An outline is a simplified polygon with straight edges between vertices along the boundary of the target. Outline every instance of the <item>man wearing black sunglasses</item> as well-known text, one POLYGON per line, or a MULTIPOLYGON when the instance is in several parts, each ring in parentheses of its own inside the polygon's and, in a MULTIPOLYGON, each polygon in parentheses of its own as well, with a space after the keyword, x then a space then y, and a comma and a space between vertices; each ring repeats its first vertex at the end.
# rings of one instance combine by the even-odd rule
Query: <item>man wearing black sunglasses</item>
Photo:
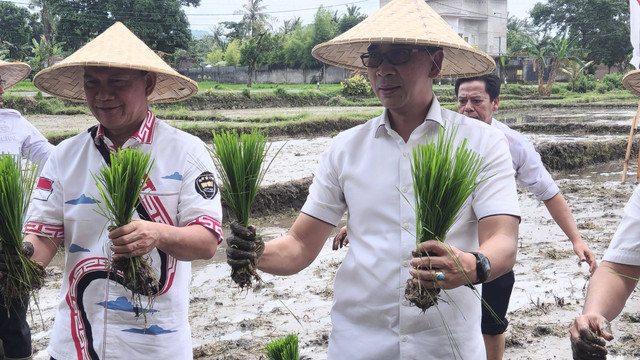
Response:
POLYGON ((322 155, 305 203, 296 221, 286 235, 269 241, 258 247, 245 241, 250 230, 235 231, 228 239, 227 257, 229 263, 238 265, 254 259, 259 270, 278 275, 292 275, 304 269, 316 259, 333 229, 347 210, 350 248, 335 276, 331 314, 332 330, 329 340, 327 359, 487 359, 480 330, 481 307, 478 293, 465 285, 489 281, 509 271, 515 262, 519 213, 514 175, 506 139, 500 132, 480 122, 442 108, 433 93, 432 82, 438 76, 464 76, 489 72, 496 66, 492 60, 466 43, 422 0, 394 0, 354 28, 330 41, 315 47, 311 53, 321 61, 353 69, 367 69, 373 90, 385 108, 381 115, 336 136, 330 148, 322 155), (493 175, 478 186, 459 214, 444 243, 432 239, 416 246, 415 230, 416 222, 414 193, 411 169, 412 149, 437 136, 441 128, 457 129, 456 144, 466 139, 467 146, 484 158, 485 172, 480 178, 493 175), (408 280, 423 287, 445 289, 438 306, 423 311, 405 298, 404 288, 408 280), (432 254, 420 258, 418 252, 432 254))

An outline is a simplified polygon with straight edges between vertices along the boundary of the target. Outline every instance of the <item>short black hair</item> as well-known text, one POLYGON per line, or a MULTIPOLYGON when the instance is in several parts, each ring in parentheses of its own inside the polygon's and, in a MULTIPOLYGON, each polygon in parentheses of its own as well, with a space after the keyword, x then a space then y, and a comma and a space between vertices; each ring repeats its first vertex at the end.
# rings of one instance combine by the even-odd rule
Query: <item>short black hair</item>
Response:
POLYGON ((455 94, 457 98, 460 85, 466 82, 481 81, 485 83, 485 90, 488 94, 490 98, 490 101, 492 101, 500 95, 500 81, 499 77, 493 74, 489 74, 480 76, 467 78, 460 78, 456 80, 455 85, 455 94))

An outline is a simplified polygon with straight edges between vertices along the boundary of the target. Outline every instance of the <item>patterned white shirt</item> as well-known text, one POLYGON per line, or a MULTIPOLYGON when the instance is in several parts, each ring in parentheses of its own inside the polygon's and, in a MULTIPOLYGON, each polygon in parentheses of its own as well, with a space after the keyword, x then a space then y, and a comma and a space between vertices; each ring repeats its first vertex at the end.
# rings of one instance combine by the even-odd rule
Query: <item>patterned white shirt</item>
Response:
POLYGON ((603 260, 622 264, 640 266, 640 186, 635 188, 634 192, 625 207, 623 217, 603 257, 603 260))
POLYGON ((491 125, 504 133, 507 138, 514 168, 516 172, 516 178, 521 185, 527 188, 535 197, 539 201, 549 200, 560 192, 552 177, 546 169, 539 154, 531 142, 523 135, 495 119, 492 119, 491 125))
MULTIPOLYGON (((188 320, 189 287, 191 274, 191 262, 180 261, 155 248, 148 256, 160 282, 160 290, 153 300, 152 312, 147 313, 146 325, 143 317, 136 319, 131 302, 131 293, 119 284, 122 278, 106 270, 109 256, 107 221, 99 212, 96 202, 101 200, 92 175, 98 173, 106 164, 96 146, 101 140, 110 143, 99 128, 95 140, 88 131, 62 142, 56 147, 41 173, 25 229, 27 233, 63 239, 65 254, 64 275, 58 307, 48 351, 57 360, 102 358, 103 345, 107 359, 153 358, 164 359, 192 359, 191 335, 188 320)), ((123 148, 138 148, 150 153, 155 163, 148 182, 143 190, 142 202, 152 221, 178 226, 201 225, 216 233, 222 241, 220 195, 213 176, 214 166, 206 147, 200 139, 171 127, 148 112, 147 117, 136 134, 125 142, 123 148)))
POLYGON ((16 110, 8 109, 0 109, 0 153, 6 153, 30 158, 30 160, 44 164, 54 146, 28 121, 16 110))
POLYGON ((484 359, 486 355, 480 328, 481 307, 480 296, 466 286, 444 292, 438 309, 432 307, 425 314, 404 299, 405 282, 410 278, 410 262, 415 246, 415 228, 414 193, 411 172, 412 148, 437 135, 439 128, 457 126, 456 145, 466 138, 467 146, 483 156, 487 167, 483 176, 494 175, 490 179, 480 184, 461 211, 458 220, 447 235, 446 242, 464 251, 478 249, 478 220, 488 216, 503 214, 520 216, 513 169, 506 139, 499 131, 481 122, 442 108, 435 97, 424 123, 415 129, 406 143, 390 126, 386 111, 380 116, 337 135, 330 147, 323 155, 315 172, 309 196, 301 212, 331 224, 337 225, 344 213, 348 209, 349 250, 336 275, 334 287, 334 303, 331 314, 333 328, 329 343, 328 359, 451 359, 461 354, 464 359, 484 359), (447 338, 449 330, 460 352, 455 351, 447 338))

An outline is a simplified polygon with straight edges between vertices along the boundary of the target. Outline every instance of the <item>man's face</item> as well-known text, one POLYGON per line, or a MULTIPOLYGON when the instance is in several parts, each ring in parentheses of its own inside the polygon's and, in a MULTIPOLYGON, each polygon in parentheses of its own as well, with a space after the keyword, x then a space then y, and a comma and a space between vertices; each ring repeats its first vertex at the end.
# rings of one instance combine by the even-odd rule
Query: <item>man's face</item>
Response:
POLYGON ((156 77, 155 73, 144 73, 140 70, 98 67, 85 67, 84 80, 84 88, 89 108, 101 125, 105 127, 107 134, 124 134, 130 136, 135 133, 146 116, 147 108, 147 96, 151 94, 155 86, 156 77))
POLYGON ((493 112, 498 109, 499 101, 499 97, 497 97, 491 102, 490 97, 486 91, 485 84, 483 81, 476 80, 462 83, 458 88, 457 104, 458 112, 469 117, 477 119, 489 124, 490 124, 493 116, 493 112))
POLYGON ((407 62, 396 65, 391 64, 388 59, 390 53, 399 49, 414 49, 414 47, 384 44, 385 45, 373 45, 369 47, 369 52, 379 55, 387 55, 379 66, 368 68, 368 73, 374 93, 376 94, 383 106, 393 112, 402 112, 422 110, 432 101, 432 79, 438 75, 443 59, 442 51, 437 51, 431 56, 422 48, 412 52, 407 62))

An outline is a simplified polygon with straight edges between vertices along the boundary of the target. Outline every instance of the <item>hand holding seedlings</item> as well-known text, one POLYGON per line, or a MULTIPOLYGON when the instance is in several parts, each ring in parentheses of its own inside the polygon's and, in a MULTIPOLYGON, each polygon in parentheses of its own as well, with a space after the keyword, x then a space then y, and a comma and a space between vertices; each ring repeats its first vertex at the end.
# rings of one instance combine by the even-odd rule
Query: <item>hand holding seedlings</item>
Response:
POLYGON ((576 318, 570 330, 570 336, 573 359, 605 359, 608 352, 605 346, 605 340, 609 341, 613 339, 610 324, 605 318, 598 314, 586 314, 576 318))
POLYGON ((235 221, 230 224, 232 235, 227 238, 227 262, 234 270, 234 281, 241 285, 250 286, 251 276, 259 277, 255 269, 251 264, 255 264, 256 260, 260 257, 264 250, 264 242, 260 237, 256 237, 256 231, 254 226, 245 227, 235 221), (254 273, 252 273, 237 272, 244 267, 250 268, 254 273), (248 279, 244 279, 247 275, 248 279))
POLYGON ((411 261, 412 268, 410 270, 415 285, 421 284, 424 288, 433 288, 452 289, 470 283, 474 280, 467 275, 475 272, 475 258, 472 254, 464 252, 452 246, 443 243, 437 240, 429 240, 418 245, 417 251, 412 252, 414 257, 411 261), (438 281, 436 272, 444 274, 444 279, 438 281))
POLYGON ((113 244, 110 248, 113 252, 113 260, 145 255, 158 247, 161 238, 157 224, 148 221, 140 220, 135 220, 130 223, 112 230, 108 235, 113 244))
MULTIPOLYGON (((9 268, 10 264, 16 265, 20 263, 20 256, 16 253, 14 249, 8 249, 7 253, 0 252, 0 272, 7 272, 9 268)), ((31 258, 34 252, 33 244, 29 242, 22 242, 22 252, 27 258, 31 258)))

